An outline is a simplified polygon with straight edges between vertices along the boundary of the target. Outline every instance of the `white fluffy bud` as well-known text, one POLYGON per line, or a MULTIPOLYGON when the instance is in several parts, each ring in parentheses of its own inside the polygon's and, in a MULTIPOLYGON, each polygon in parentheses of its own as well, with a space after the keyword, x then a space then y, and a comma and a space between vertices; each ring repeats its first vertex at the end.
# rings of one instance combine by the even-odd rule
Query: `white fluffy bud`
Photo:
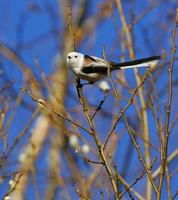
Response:
POLYGON ((90 151, 90 147, 86 144, 85 143, 82 147, 82 151, 84 154, 88 154, 90 151))
POLYGON ((5 196, 3 200, 10 200, 12 198, 9 196, 5 196))
POLYGON ((73 136, 72 134, 69 138, 69 142, 70 146, 74 147, 78 146, 78 137, 77 136, 73 134, 73 136))
POLYGON ((8 180, 10 181, 8 182, 10 187, 13 188, 15 187, 15 183, 14 180, 10 179, 12 180, 8 180))
POLYGON ((25 153, 21 153, 18 158, 19 162, 22 163, 24 163, 22 162, 26 160, 26 154, 25 153))
POLYGON ((108 83, 109 82, 103 81, 102 80, 99 84, 99 88, 103 91, 105 92, 109 92, 110 91, 110 87, 108 83))

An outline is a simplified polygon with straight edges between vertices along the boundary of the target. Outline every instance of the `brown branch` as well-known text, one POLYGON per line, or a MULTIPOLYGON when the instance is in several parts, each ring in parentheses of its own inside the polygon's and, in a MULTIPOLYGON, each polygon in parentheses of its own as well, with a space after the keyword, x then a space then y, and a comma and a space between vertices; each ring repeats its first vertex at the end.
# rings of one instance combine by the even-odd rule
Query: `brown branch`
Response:
MULTIPOLYGON (((144 10, 143 11, 142 13, 141 13, 134 19, 133 24, 136 24, 137 23, 142 19, 148 14, 156 7, 162 2, 160 1, 156 1, 158 2, 152 2, 152 4, 144 10)), ((129 29, 131 29, 132 28, 130 24, 129 29)))
MULTIPOLYGON (((125 122, 129 135, 130 136, 136 150, 138 154, 139 159, 144 168, 151 183, 156 193, 157 193, 157 189, 150 172, 145 162, 141 151, 139 146, 136 141, 133 135, 130 127, 126 116, 124 112, 123 115, 125 122)), ((118 93, 116 89, 113 81, 112 78, 110 70, 110 63, 107 61, 104 50, 103 51, 103 57, 108 66, 108 73, 112 86, 114 93, 115 98, 121 110, 123 110, 120 100, 118 93)))
POLYGON ((106 146, 109 139, 116 127, 120 120, 123 115, 131 105, 136 94, 139 89, 144 83, 146 79, 148 74, 149 74, 149 69, 148 69, 143 78, 141 83, 135 88, 132 94, 130 99, 129 99, 128 103, 124 109, 122 109, 114 124, 111 129, 107 136, 105 141, 103 145, 104 150, 106 146))
POLYGON ((72 51, 75 51, 76 47, 76 39, 75 34, 73 30, 72 21, 72 13, 70 7, 67 7, 68 15, 68 27, 70 32, 72 36, 72 49, 71 47, 72 51))
POLYGON ((11 192, 12 194, 14 190, 15 190, 19 183, 21 178, 23 177, 23 173, 19 172, 18 174, 17 172, 14 178, 15 179, 11 181, 13 181, 13 185, 11 186, 10 187, 8 191, 4 196, 3 199, 5 199, 5 198, 10 196, 11 194, 11 192))
POLYGON ((169 129, 170 134, 171 133, 175 126, 178 120, 178 113, 175 117, 175 118, 172 123, 170 128, 169 129))
POLYGON ((5 86, 0 88, 0 94, 5 90, 13 86, 13 81, 10 81, 10 82, 5 85, 5 86))
POLYGON ((168 200, 171 200, 171 186, 170 179, 169 166, 167 161, 166 163, 166 167, 165 172, 166 170, 166 175, 167 187, 166 185, 167 189, 168 200))
MULTIPOLYGON (((118 174, 117 173, 116 178, 117 180, 118 178, 119 182, 121 181, 123 186, 124 186, 125 189, 129 188, 130 185, 118 174)), ((141 195, 135 190, 131 187, 129 190, 139 199, 137 200, 145 200, 143 196, 141 195)))
MULTIPOLYGON (((178 149, 177 149, 168 156, 170 157, 167 157, 167 162, 169 163, 170 162, 178 156, 178 149)), ((157 179, 155 178, 160 174, 161 168, 161 166, 159 166, 152 174, 153 179, 157 179)))
POLYGON ((95 111, 92 116, 92 119, 94 119, 94 118, 98 112, 102 109, 102 105, 103 105, 107 97, 108 93, 104 94, 104 96, 103 100, 101 100, 99 104, 95 110, 95 111))
POLYGON ((99 156, 104 166, 109 177, 109 179, 111 183, 113 190, 115 194, 115 197, 117 200, 121 198, 118 197, 118 192, 117 185, 112 174, 111 168, 110 167, 105 156, 103 147, 97 135, 94 124, 92 117, 89 112, 88 108, 88 104, 86 98, 84 96, 83 91, 81 86, 80 81, 79 79, 76 79, 76 87, 78 94, 79 99, 81 103, 83 110, 83 111, 88 122, 91 130, 92 134, 91 134, 97 146, 98 150, 99 156))
POLYGON ((31 70, 29 66, 27 66, 23 60, 11 49, 4 44, 0 43, 0 53, 12 62, 17 65, 22 72, 23 72, 23 76, 26 82, 30 83, 32 89, 33 87, 34 89, 34 91, 38 91, 39 92, 41 87, 40 86, 36 78, 31 70))
POLYGON ((22 139, 29 129, 38 113, 39 113, 39 109, 37 108, 33 113, 30 120, 28 122, 25 126, 24 128, 18 135, 15 139, 15 140, 12 144, 10 148, 9 148, 7 153, 5 157, 6 160, 10 155, 13 150, 16 146, 20 140, 21 139, 22 139))
POLYGON ((8 130, 13 121, 15 117, 15 114, 19 105, 21 104, 22 98, 22 94, 20 91, 17 97, 13 106, 13 109, 11 113, 10 114, 9 118, 7 120, 5 125, 4 126, 2 133, 3 133, 4 145, 4 149, 3 149, 0 161, 0 168, 2 167, 6 158, 5 153, 8 148, 8 130))
POLYGON ((80 198, 80 199, 85 200, 90 200, 90 199, 82 194, 78 188, 74 187, 74 188, 76 192, 80 198))
MULTIPOLYGON (((135 56, 132 39, 130 32, 129 27, 127 24, 123 11, 121 0, 116 0, 116 2, 119 14, 126 38, 126 44, 129 51, 130 57, 132 59, 136 58, 135 57, 135 56)), ((149 141, 148 121, 146 106, 143 94, 143 89, 141 88, 138 93, 140 100, 141 103, 142 119, 140 119, 142 123, 142 127, 144 135, 145 140, 149 141)), ((149 174, 147 181, 146 199, 151 200, 152 196, 152 192, 151 183, 153 187, 156 193, 157 193, 157 189, 151 178, 151 177, 149 174)), ((144 143, 145 149, 145 154, 146 164, 145 166, 147 167, 151 165, 150 156, 150 149, 148 144, 146 143, 144 143)), ((137 68, 135 68, 134 71, 136 79, 137 85, 139 85, 141 81, 137 68)))
POLYGON ((78 124, 69 118, 59 113, 52 107, 46 104, 44 100, 42 99, 37 98, 31 94, 31 92, 29 90, 22 88, 22 91, 27 93, 32 99, 32 100, 36 102, 45 108, 46 108, 56 114, 57 116, 58 117, 67 121, 80 128, 81 129, 82 129, 87 132, 91 134, 92 134, 92 132, 86 128, 78 124))
MULTIPOLYGON (((88 189, 86 190, 90 190, 91 188, 95 183, 95 181, 99 181, 99 182, 101 181, 97 178, 99 178, 99 174, 103 167, 103 162, 101 166, 101 163, 99 166, 98 164, 94 166, 93 164, 94 168, 95 167, 93 172, 89 175, 87 183, 85 187, 88 189)), ((107 146, 109 147, 105 149, 105 155, 106 159, 108 157, 110 158, 108 162, 109 162, 110 165, 112 162, 111 154, 112 156, 114 152, 117 148, 118 139, 119 139, 118 135, 114 134, 116 135, 112 135, 112 139, 109 141, 110 143, 111 144, 107 146)), ((123 184, 122 182, 121 184, 123 184)))
POLYGON ((89 163, 96 164, 103 165, 103 162, 95 161, 89 159, 84 157, 84 161, 89 163))
POLYGON ((178 195, 178 189, 175 194, 173 196, 171 200, 174 200, 178 195))
POLYGON ((176 22, 174 28, 172 32, 172 53, 171 64, 170 64, 168 69, 169 75, 169 91, 168 102, 166 114, 165 131, 165 140, 163 143, 162 150, 163 148, 161 159, 162 159, 161 166, 160 176, 159 180, 158 189, 158 193, 157 200, 160 200, 161 198, 161 193, 165 171, 167 158, 168 144, 170 132, 169 133, 170 116, 172 101, 172 95, 173 91, 172 90, 173 74, 174 58, 175 60, 176 47, 175 43, 177 26, 178 26, 178 9, 177 7, 176 14, 176 22))
MULTIPOLYGON (((129 187, 126 187, 128 188, 119 195, 121 198, 126 192, 130 190, 130 188, 132 188, 140 179, 141 181, 141 179, 146 173, 146 171, 142 171, 140 175, 138 175, 140 176, 136 178, 133 182, 134 183, 131 183, 129 187)), ((157 159, 156 157, 153 161, 149 170, 151 170, 154 164, 157 160, 157 159)))

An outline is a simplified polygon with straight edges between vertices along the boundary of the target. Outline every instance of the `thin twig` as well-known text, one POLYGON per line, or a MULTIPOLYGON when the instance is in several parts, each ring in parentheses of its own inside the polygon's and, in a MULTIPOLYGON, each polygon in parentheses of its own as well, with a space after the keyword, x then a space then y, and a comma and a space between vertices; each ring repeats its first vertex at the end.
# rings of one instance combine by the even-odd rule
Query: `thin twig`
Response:
POLYGON ((86 98, 84 96, 82 88, 80 83, 80 79, 76 79, 76 87, 78 94, 79 99, 81 103, 83 110, 83 111, 88 122, 92 133, 92 136, 97 146, 98 150, 99 156, 102 161, 110 180, 113 190, 114 191, 116 200, 119 200, 118 193, 117 185, 113 176, 112 173, 111 169, 107 160, 104 153, 104 150, 100 141, 97 135, 93 121, 88 109, 88 104, 86 98))
MULTIPOLYGON (((119 183, 121 179, 122 183, 122 184, 126 190, 130 185, 119 175, 118 173, 116 177, 119 181, 119 183)), ((139 200, 145 200, 145 198, 135 190, 132 188, 130 188, 130 190, 138 199, 139 200)))
POLYGON ((101 100, 98 106, 95 110, 94 115, 93 113, 92 118, 93 120, 98 111, 100 111, 102 109, 102 105, 103 105, 107 97, 108 93, 105 93, 104 96, 103 100, 101 100))
POLYGON ((131 105, 136 94, 139 89, 144 83, 146 79, 148 74, 149 74, 149 69, 148 67, 147 71, 144 76, 141 83, 135 88, 132 94, 130 99, 129 99, 128 103, 125 107, 125 108, 121 110, 119 115, 116 120, 109 133, 108 134, 104 144, 103 143, 103 147, 105 150, 108 141, 110 137, 115 129, 120 120, 123 115, 131 105))
POLYGON ((167 186, 166 185, 167 190, 168 200, 171 200, 172 199, 171 194, 171 188, 170 177, 169 166, 167 161, 166 163, 166 170, 165 168, 166 172, 166 176, 167 186))
MULTIPOLYGON (((126 192, 136 184, 146 173, 146 171, 142 171, 140 175, 138 175, 140 176, 136 178, 133 182, 134 183, 131 183, 129 187, 124 191, 120 194, 120 197, 122 197, 125 193, 126 192)), ((151 170, 154 164, 157 160, 157 158, 154 158, 154 159, 151 166, 149 170, 151 170)))
MULTIPOLYGON (((126 18, 125 18, 122 6, 121 0, 116 0, 116 2, 118 9, 119 14, 123 28, 124 32, 126 36, 126 44, 129 51, 130 58, 133 59, 135 58, 135 53, 134 51, 132 38, 130 32, 128 24, 127 26, 126 18)), ((149 135, 148 124, 148 120, 146 106, 143 94, 143 89, 141 88, 138 93, 141 105, 141 108, 142 114, 140 119, 142 123, 142 127, 144 135, 144 137, 149 143, 149 135)), ((156 193, 157 193, 157 189, 152 181, 150 176, 148 176, 147 183, 146 198, 149 200, 151 200, 152 196, 152 192, 151 183, 153 187, 156 193)), ((150 156, 150 148, 148 144, 146 143, 144 143, 145 149, 145 159, 146 165, 144 166, 149 166, 151 165, 150 156)), ((141 80, 137 68, 135 68, 134 71, 137 84, 138 85, 140 84, 141 80)))
POLYGON ((73 41, 72 46, 72 51, 75 51, 76 47, 76 41, 75 32, 74 34, 72 23, 73 25, 72 20, 72 13, 70 7, 67 7, 69 19, 68 17, 68 24, 69 30, 72 36, 72 43, 73 41))
MULTIPOLYGON (((169 156, 168 158, 167 156, 167 162, 169 163, 170 162, 178 156, 178 149, 176 149, 176 150, 172 152, 169 156)), ((160 174, 161 166, 159 166, 153 173, 152 175, 153 179, 157 179, 155 178, 160 174)))
POLYGON ((12 187, 9 188, 9 189, 2 199, 5 199, 5 197, 8 197, 12 194, 10 193, 14 193, 13 192, 16 188, 17 187, 20 180, 23 176, 24 174, 20 172, 15 175, 17 176, 13 178, 17 180, 13 180, 14 183, 12 187))
POLYGON ((0 54, 2 54, 4 56, 19 67, 19 69, 23 72, 23 76, 26 82, 30 83, 31 87, 36 89, 34 90, 36 91, 40 91, 40 86, 36 78, 32 72, 30 66, 26 65, 26 64, 14 51, 4 44, 0 43, 0 54))
POLYGON ((173 200, 177 197, 178 193, 178 189, 175 194, 173 196, 171 200, 173 200))
POLYGON ((170 134, 171 133, 175 126, 178 120, 178 114, 177 114, 174 119, 172 123, 170 128, 169 129, 170 134))
POLYGON ((79 197, 83 200, 89 200, 89 198, 85 196, 80 192, 78 188, 74 187, 75 190, 79 197))
POLYGON ((169 91, 168 102, 166 114, 165 131, 165 140, 163 143, 163 145, 162 150, 163 148, 162 155, 162 159, 160 175, 158 187, 158 193, 157 200, 160 200, 161 198, 161 189, 162 191, 163 180, 165 172, 167 156, 168 146, 169 136, 170 134, 169 130, 170 120, 170 116, 172 101, 173 87, 172 89, 173 75, 173 69, 175 56, 176 50, 175 40, 176 38, 176 32, 178 24, 178 9, 177 7, 176 14, 176 22, 174 28, 172 32, 172 53, 171 64, 170 64, 168 69, 169 75, 169 91))
POLYGON ((95 161, 89 159, 84 157, 84 161, 89 163, 96 164, 103 165, 103 162, 95 161))
POLYGON ((69 118, 68 118, 65 116, 59 113, 53 108, 45 103, 44 100, 37 98, 31 94, 31 92, 29 90, 22 88, 22 91, 25 92, 30 96, 31 96, 32 100, 38 103, 49 110, 56 114, 58 117, 63 119, 73 124, 81 129, 82 129, 91 134, 92 134, 91 131, 84 127, 78 124, 69 118))
MULTIPOLYGON (((150 172, 145 162, 141 151, 139 146, 136 141, 133 135, 130 127, 126 116, 124 112, 123 114, 124 120, 125 120, 126 126, 128 130, 129 136, 130 136, 133 143, 138 154, 139 159, 144 168, 151 183, 156 193, 157 193, 157 189, 150 172)), ((120 106, 120 109, 123 110, 122 106, 120 102, 119 96, 116 89, 113 81, 112 78, 110 70, 110 63, 107 61, 104 50, 102 51, 103 57, 105 61, 108 65, 108 74, 111 82, 115 97, 119 106, 120 106)))

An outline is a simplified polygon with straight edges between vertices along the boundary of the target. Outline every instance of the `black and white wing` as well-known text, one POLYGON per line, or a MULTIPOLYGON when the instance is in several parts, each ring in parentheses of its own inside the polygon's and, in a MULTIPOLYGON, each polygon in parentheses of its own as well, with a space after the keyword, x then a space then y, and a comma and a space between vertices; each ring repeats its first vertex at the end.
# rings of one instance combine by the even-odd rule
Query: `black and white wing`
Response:
MULTIPOLYGON (((131 68, 144 67, 151 67, 155 65, 161 58, 160 56, 153 56, 151 57, 139 59, 134 60, 120 63, 112 62, 114 61, 107 60, 110 65, 110 67, 109 65, 111 71, 115 70, 119 70, 131 68)), ((107 74, 108 66, 104 60, 100 58, 91 56, 85 55, 85 62, 84 66, 82 70, 83 73, 91 74, 92 73, 100 73, 107 74)))
POLYGON ((107 68, 108 68, 106 64, 103 59, 96 57, 85 55, 84 58, 84 64, 81 70, 83 73, 90 74, 94 73, 107 74, 107 68))

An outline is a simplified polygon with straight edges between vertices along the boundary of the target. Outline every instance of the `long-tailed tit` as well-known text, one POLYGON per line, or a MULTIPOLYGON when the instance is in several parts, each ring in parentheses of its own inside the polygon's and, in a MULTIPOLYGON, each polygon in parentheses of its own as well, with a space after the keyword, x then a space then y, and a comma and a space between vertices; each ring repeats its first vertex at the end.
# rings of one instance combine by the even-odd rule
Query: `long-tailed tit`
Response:
POLYGON ((90 82, 95 82, 101 79, 102 79, 107 75, 108 71, 108 67, 109 67, 111 71, 131 68, 142 67, 151 67, 155 65, 160 59, 160 56, 156 56, 145 58, 129 61, 127 62, 117 63, 109 60, 105 61, 104 59, 92 56, 90 56, 76 52, 69 52, 67 56, 67 65, 74 73, 78 78, 89 81, 90 82))

